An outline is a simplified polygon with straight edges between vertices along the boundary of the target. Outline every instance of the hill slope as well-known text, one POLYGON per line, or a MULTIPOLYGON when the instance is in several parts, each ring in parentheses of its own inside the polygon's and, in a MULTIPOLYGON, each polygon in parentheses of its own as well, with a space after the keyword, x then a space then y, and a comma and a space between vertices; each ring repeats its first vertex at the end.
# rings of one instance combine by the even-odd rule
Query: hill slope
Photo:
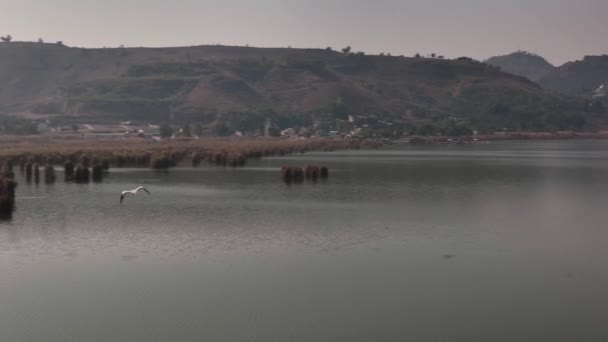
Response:
POLYGON ((539 80, 543 87, 556 91, 571 94, 578 94, 589 95, 595 90, 604 85, 608 85, 608 55, 600 56, 585 56, 583 60, 567 63, 557 68, 552 72, 546 75, 539 80))
POLYGON ((556 68, 542 57, 538 55, 526 52, 520 51, 519 52, 515 52, 508 55, 492 57, 485 61, 487 63, 499 67, 506 72, 525 77, 535 82, 539 81, 540 79, 553 71, 556 68))
MULTIPOLYGON (((133 119, 154 122, 199 122, 209 124, 228 119, 241 122, 255 118, 261 120, 269 115, 283 116, 284 125, 309 125, 320 120, 346 119, 348 115, 378 118, 405 125, 428 121, 440 123, 456 119, 470 123, 475 129, 486 130, 508 128, 530 130, 555 129, 580 129, 594 121, 584 101, 546 92, 536 84, 524 78, 502 72, 491 66, 465 58, 453 60, 380 56, 346 55, 329 50, 307 49, 266 49, 242 47, 206 46, 175 48, 140 48, 84 49, 45 44, 0 42, 0 112, 29 111, 68 115, 90 121, 104 121, 133 119)), ((251 126, 261 125, 256 121, 251 126)))

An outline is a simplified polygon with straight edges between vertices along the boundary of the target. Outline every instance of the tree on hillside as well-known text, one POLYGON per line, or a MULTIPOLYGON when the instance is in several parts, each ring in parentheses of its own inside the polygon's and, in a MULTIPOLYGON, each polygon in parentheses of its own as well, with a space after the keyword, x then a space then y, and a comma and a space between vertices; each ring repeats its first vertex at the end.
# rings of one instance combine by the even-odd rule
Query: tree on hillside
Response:
POLYGON ((269 136, 274 137, 280 137, 281 135, 281 130, 277 127, 273 127, 275 126, 271 127, 270 127, 268 131, 269 135, 269 136))
POLYGON ((203 133, 203 126, 199 123, 198 123, 194 125, 194 133, 195 135, 200 137, 203 133))
POLYGON ((44 44, 44 40, 41 38, 39 38, 37 42, 40 44, 44 44))
POLYGON ((214 133, 219 136, 227 136, 231 135, 232 131, 225 122, 217 122, 214 127, 214 133))
POLYGON ((183 126, 182 131, 182 135, 186 137, 190 137, 192 136, 190 126, 191 125, 187 124, 183 126))
POLYGON ((435 135, 437 131, 437 127, 432 124, 428 123, 426 123, 421 126, 417 127, 416 132, 417 136, 418 135, 426 136, 435 135))
POLYGON ((420 53, 416 53, 414 56, 414 58, 421 58, 422 57, 420 53))
POLYGON ((58 46, 63 47, 64 45, 62 41, 57 41, 56 44, 58 46))
POLYGON ((339 119, 346 120, 350 111, 349 107, 344 103, 342 98, 341 97, 337 97, 333 102, 331 105, 330 110, 334 117, 339 119))
POLYGON ((12 41, 12 37, 10 34, 4 37, 0 37, 0 38, 3 42, 10 43, 12 41))
POLYGON ((453 121, 448 121, 445 126, 442 130, 441 132, 443 135, 455 137, 460 136, 468 136, 472 135, 473 131, 474 130, 467 125, 462 123, 459 124, 453 121))
POLYGON ((160 136, 163 138, 170 138, 173 134, 173 129, 170 125, 166 124, 162 124, 164 125, 161 125, 159 130, 160 132, 160 136))
POLYGON ((430 56, 433 58, 437 57, 436 56, 435 52, 434 54, 433 52, 430 56))
POLYGON ((327 48, 326 46, 326 50, 328 51, 332 51, 332 48, 328 46, 327 48))
POLYGON ((12 117, 7 117, 0 120, 0 132, 8 134, 28 135, 37 134, 39 133, 37 128, 38 126, 35 122, 23 119, 12 117))
POLYGON ((474 60, 472 58, 463 56, 464 57, 458 57, 457 60, 460 61, 470 62, 474 62, 474 60))
POLYGON ((351 51, 352 50, 350 46, 348 46, 344 48, 343 47, 342 52, 345 54, 349 54, 351 51))

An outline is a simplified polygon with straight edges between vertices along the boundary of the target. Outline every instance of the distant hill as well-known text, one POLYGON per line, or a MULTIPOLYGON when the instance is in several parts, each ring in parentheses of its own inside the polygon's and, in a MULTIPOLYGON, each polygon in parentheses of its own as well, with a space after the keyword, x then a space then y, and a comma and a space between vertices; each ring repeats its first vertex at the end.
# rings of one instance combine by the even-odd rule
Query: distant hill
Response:
POLYGON ((480 130, 509 129, 527 130, 578 129, 592 127, 601 115, 591 111, 583 100, 547 92, 528 79, 503 72, 492 66, 466 58, 454 60, 389 56, 365 56, 361 54, 345 54, 327 49, 258 48, 217 46, 206 46, 167 48, 121 48, 87 49, 51 44, 13 42, 0 44, 0 113, 24 111, 51 114, 84 122, 113 122, 117 120, 138 120, 156 123, 169 122, 194 122, 209 126, 221 124, 236 129, 259 128, 269 116, 279 127, 325 125, 335 127, 352 116, 374 125, 384 124, 390 129, 414 129, 423 125, 447 126, 457 124, 480 130))
POLYGON ((519 51, 520 52, 515 52, 508 55, 492 57, 485 61, 487 63, 499 67, 506 72, 525 77, 535 82, 539 81, 540 79, 554 71, 555 67, 542 57, 538 55, 529 52, 519 51))
POLYGON ((547 89, 569 94, 586 95, 590 95, 596 90, 603 85, 608 86, 608 55, 600 56, 585 56, 583 60, 571 62, 565 64, 557 68, 552 72, 546 75, 539 80, 540 84, 547 89))
POLYGON ((525 77, 540 84, 544 88, 550 90, 572 95, 579 95, 590 96, 603 85, 608 86, 608 55, 594 56, 585 56, 583 60, 570 62, 558 67, 553 66, 542 57, 535 54, 520 51, 508 55, 489 58, 486 63, 499 67, 506 72, 525 77))

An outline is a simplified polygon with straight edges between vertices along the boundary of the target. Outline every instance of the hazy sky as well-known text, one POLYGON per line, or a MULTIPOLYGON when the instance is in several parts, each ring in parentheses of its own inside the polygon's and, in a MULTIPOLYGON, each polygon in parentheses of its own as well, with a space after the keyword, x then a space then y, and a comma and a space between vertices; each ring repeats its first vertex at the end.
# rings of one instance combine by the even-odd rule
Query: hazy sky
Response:
POLYGON ((393 54, 436 53, 451 57, 468 56, 480 59, 521 49, 539 53, 553 63, 560 64, 568 60, 580 59, 583 55, 608 53, 608 0, 253 0, 43 0, 0 0, 0 34, 12 34, 15 40, 35 40, 41 37, 47 41, 63 40, 66 45, 90 47, 115 46, 172 46, 213 44, 291 47, 332 47, 336 49, 349 45, 356 51, 371 53, 389 52, 393 54))

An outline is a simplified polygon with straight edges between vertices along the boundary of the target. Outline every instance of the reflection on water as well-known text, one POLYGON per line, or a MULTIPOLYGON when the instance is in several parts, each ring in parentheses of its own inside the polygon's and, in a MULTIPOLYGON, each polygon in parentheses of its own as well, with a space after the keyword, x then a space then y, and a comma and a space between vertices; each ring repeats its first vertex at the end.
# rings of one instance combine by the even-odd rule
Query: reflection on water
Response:
POLYGON ((11 204, 11 208, 8 210, 0 211, 0 223, 5 222, 9 222, 12 220, 14 209, 14 204, 11 204))
POLYGON ((11 220, 0 224, 0 328, 3 338, 12 341, 135 341, 199 340, 224 341, 387 341, 404 340, 427 341, 598 341, 608 336, 605 319, 608 315, 608 271, 604 264, 608 239, 604 216, 608 195, 608 142, 557 142, 501 143, 465 146, 396 147, 382 150, 317 153, 260 160, 242 169, 182 167, 163 172, 138 169, 114 169, 102 184, 29 184, 18 178, 17 207, 11 220), (285 184, 280 178, 281 165, 327 164, 331 177, 326 181, 285 184), (154 195, 130 197, 120 206, 120 192, 144 184, 154 195))

